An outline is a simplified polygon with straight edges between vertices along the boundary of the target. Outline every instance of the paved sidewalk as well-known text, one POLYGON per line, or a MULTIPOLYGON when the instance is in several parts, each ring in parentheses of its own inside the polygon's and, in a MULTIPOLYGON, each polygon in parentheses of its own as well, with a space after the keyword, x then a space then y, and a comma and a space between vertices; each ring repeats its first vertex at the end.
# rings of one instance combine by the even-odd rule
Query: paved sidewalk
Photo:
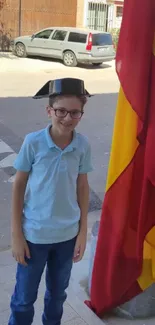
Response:
MULTIPOLYGON (((13 259, 11 255, 11 250, 5 251, 0 253, 0 325, 7 325, 10 312, 9 305, 10 301, 10 297, 14 288, 16 264, 13 259)), ((62 324, 65 325, 103 325, 103 322, 96 317, 85 305, 76 295, 70 286, 68 293, 68 298, 65 304, 64 309, 64 314, 62 324)), ((38 299, 35 308, 36 312, 35 316, 34 325, 41 325, 41 316, 43 307, 44 285, 44 276, 39 289, 38 299)))
POLYGON ((16 56, 9 52, 0 52, 0 72, 25 72, 29 73, 45 71, 47 72, 51 72, 55 71, 56 73, 60 70, 63 71, 68 74, 68 71, 70 74, 70 71, 76 73, 78 73, 78 71, 83 72, 86 70, 90 71, 90 72, 94 73, 94 71, 102 72, 105 66, 106 67, 111 70, 115 70, 115 60, 105 63, 100 67, 95 67, 92 65, 81 65, 77 67, 68 67, 63 64, 61 60, 57 60, 48 58, 34 57, 24 58, 20 58, 16 56))
MULTIPOLYGON (((94 222, 100 218, 100 210, 95 212, 89 213, 88 218, 88 241, 86 250, 85 255, 83 259, 80 263, 74 264, 73 268, 70 282, 70 286, 68 290, 68 297, 64 307, 64 313, 62 323, 62 325, 155 325, 155 318, 151 319, 135 320, 127 320, 114 317, 110 315, 101 320, 84 304, 84 299, 89 299, 87 295, 88 277, 89 268, 90 248, 90 243, 91 229, 94 222)), ((0 325, 7 325, 10 312, 9 306, 11 293, 12 294, 15 282, 15 278, 16 264, 14 260, 11 255, 11 250, 0 252, 0 325)), ((43 308, 43 300, 45 288, 44 281, 44 276, 43 276, 39 290, 38 299, 36 303, 35 308, 36 313, 33 325, 42 325, 41 320, 41 316, 43 308)))
MULTIPOLYGON (((88 273, 89 270, 90 236, 92 226, 95 220, 99 218, 100 212, 95 213, 90 213, 89 216, 88 243, 85 255, 83 261, 74 265, 73 268, 70 284, 68 291, 68 297, 64 307, 64 314, 62 322, 62 325, 104 325, 104 322, 99 319, 84 303, 84 300, 88 298, 85 290, 88 273)), ((10 312, 10 308, 9 307, 11 294, 12 294, 15 282, 16 264, 11 254, 11 249, 6 251, 1 251, 0 254, 0 325, 7 325, 10 312)), ((45 290, 44 279, 43 275, 39 290, 38 298, 35 307, 35 314, 34 325, 42 325, 41 316, 43 308, 43 299, 45 290)))

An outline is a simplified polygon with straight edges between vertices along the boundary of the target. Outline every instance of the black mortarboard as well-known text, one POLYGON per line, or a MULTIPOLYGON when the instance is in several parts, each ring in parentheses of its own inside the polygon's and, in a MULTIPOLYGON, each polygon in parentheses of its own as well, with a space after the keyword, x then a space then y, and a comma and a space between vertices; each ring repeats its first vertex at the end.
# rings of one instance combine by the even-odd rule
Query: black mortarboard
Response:
POLYGON ((46 83, 36 94, 33 98, 37 99, 49 97, 49 98, 60 95, 69 95, 82 96, 86 96, 91 97, 91 96, 87 91, 85 88, 83 80, 72 78, 63 78, 61 79, 51 80, 46 83))

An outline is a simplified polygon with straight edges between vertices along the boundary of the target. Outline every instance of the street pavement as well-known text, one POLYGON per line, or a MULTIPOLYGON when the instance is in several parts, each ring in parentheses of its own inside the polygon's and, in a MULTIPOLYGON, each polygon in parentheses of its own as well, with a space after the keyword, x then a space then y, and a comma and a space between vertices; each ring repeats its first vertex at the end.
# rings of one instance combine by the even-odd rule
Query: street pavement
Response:
POLYGON ((35 100, 31 98, 44 83, 53 78, 66 77, 75 77, 84 78, 88 91, 94 95, 88 102, 85 109, 85 113, 79 127, 77 129, 88 137, 92 147, 92 155, 94 170, 89 176, 91 191, 89 212, 95 211, 101 208, 103 199, 109 155, 115 110, 119 85, 114 67, 114 62, 105 65, 101 68, 94 69, 89 66, 82 66, 75 68, 67 68, 58 62, 52 62, 48 60, 30 59, 20 59, 8 54, 0 55, 0 153, 0 201, 1 207, 0 230, 0 250, 9 248, 10 244, 10 202, 11 188, 15 172, 13 168, 13 162, 27 133, 44 128, 49 122, 45 109, 48 100, 35 100))
MULTIPOLYGON (((119 83, 115 71, 115 62, 111 62, 102 66, 101 68, 94 68, 90 66, 82 66, 75 68, 65 68, 62 63, 55 61, 35 59, 19 59, 7 53, 5 54, 0 54, 0 206, 1 210, 0 225, 0 321, 0 325, 7 325, 7 321, 9 314, 9 307, 10 295, 13 289, 15 277, 15 263, 11 256, 10 245, 10 212, 11 190, 15 172, 13 168, 13 162, 21 146, 24 136, 28 133, 45 127, 49 122, 45 110, 47 100, 35 100, 31 98, 39 88, 48 80, 61 77, 78 77, 84 79, 88 91, 94 95, 87 103, 84 116, 78 128, 79 131, 88 136, 92 149, 92 155, 94 170, 89 176, 89 180, 91 192, 88 221, 89 219, 88 240, 86 252, 83 260, 79 263, 74 265, 71 278, 69 292, 67 301, 65 305, 63 324, 68 325, 103 325, 103 321, 99 320, 84 304, 83 301, 88 298, 86 289, 88 284, 91 230, 93 223, 100 218, 102 202, 103 200, 112 134, 119 83)), ((111 325, 123 324, 128 325, 151 325, 155 324, 155 320, 140 321, 127 321, 107 316, 104 320, 105 323, 111 325)), ((41 325, 41 315, 43 303, 44 279, 40 285, 39 298, 36 305, 36 316, 34 325, 41 325)))
MULTIPOLYGON (((64 310, 64 315, 62 324, 69 325, 97 325, 104 324, 88 308, 83 302, 87 295, 85 289, 89 267, 90 236, 92 224, 99 216, 102 203, 105 183, 112 127, 115 109, 118 87, 118 82, 114 70, 114 62, 110 65, 105 65, 100 69, 92 69, 89 67, 81 67, 70 69, 66 68, 60 62, 51 62, 47 60, 29 59, 19 59, 9 54, 0 55, 0 206, 1 210, 0 227, 0 321, 0 325, 7 325, 9 314, 9 303, 15 280, 15 274, 16 264, 11 256, 10 243, 10 208, 12 184, 14 180, 15 171, 13 168, 13 162, 17 155, 25 135, 30 132, 43 128, 49 123, 45 110, 47 100, 35 100, 31 98, 39 88, 47 81, 53 78, 66 77, 75 77, 84 78, 88 91, 95 95, 89 101, 86 108, 84 117, 78 129, 81 132, 88 136, 92 147, 92 155, 94 168, 94 172, 89 177, 91 192, 89 212, 90 212, 87 249, 82 264, 78 263, 78 268, 74 265, 68 293, 68 298, 64 310), (91 214, 98 212, 97 216, 91 214)), ((38 300, 36 304, 36 316, 34 321, 34 325, 41 325, 41 314, 43 306, 44 282, 43 278, 39 291, 38 300)))

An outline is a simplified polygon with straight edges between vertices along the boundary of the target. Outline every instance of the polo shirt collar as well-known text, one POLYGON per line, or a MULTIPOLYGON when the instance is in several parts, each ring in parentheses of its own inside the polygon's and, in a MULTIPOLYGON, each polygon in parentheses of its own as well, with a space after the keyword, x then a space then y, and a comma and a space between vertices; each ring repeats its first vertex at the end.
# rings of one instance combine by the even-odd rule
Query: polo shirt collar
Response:
MULTIPOLYGON (((49 148, 58 148, 57 146, 52 139, 50 135, 50 131, 49 133, 50 127, 52 126, 51 124, 47 126, 45 130, 45 134, 47 142, 49 148)), ((73 138, 72 142, 63 150, 70 151, 71 151, 77 148, 77 134, 75 130, 73 132, 73 138)))

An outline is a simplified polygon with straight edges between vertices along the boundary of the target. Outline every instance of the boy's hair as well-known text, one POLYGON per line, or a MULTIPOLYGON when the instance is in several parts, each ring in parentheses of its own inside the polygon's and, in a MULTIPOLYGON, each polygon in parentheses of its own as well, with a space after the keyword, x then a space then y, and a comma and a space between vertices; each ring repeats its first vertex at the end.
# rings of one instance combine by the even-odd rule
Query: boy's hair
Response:
POLYGON ((82 105, 82 109, 84 107, 87 102, 87 98, 86 96, 82 96, 68 95, 55 95, 57 96, 50 97, 49 100, 49 104, 52 108, 53 106, 53 104, 58 100, 63 98, 64 97, 77 97, 80 101, 82 105))

